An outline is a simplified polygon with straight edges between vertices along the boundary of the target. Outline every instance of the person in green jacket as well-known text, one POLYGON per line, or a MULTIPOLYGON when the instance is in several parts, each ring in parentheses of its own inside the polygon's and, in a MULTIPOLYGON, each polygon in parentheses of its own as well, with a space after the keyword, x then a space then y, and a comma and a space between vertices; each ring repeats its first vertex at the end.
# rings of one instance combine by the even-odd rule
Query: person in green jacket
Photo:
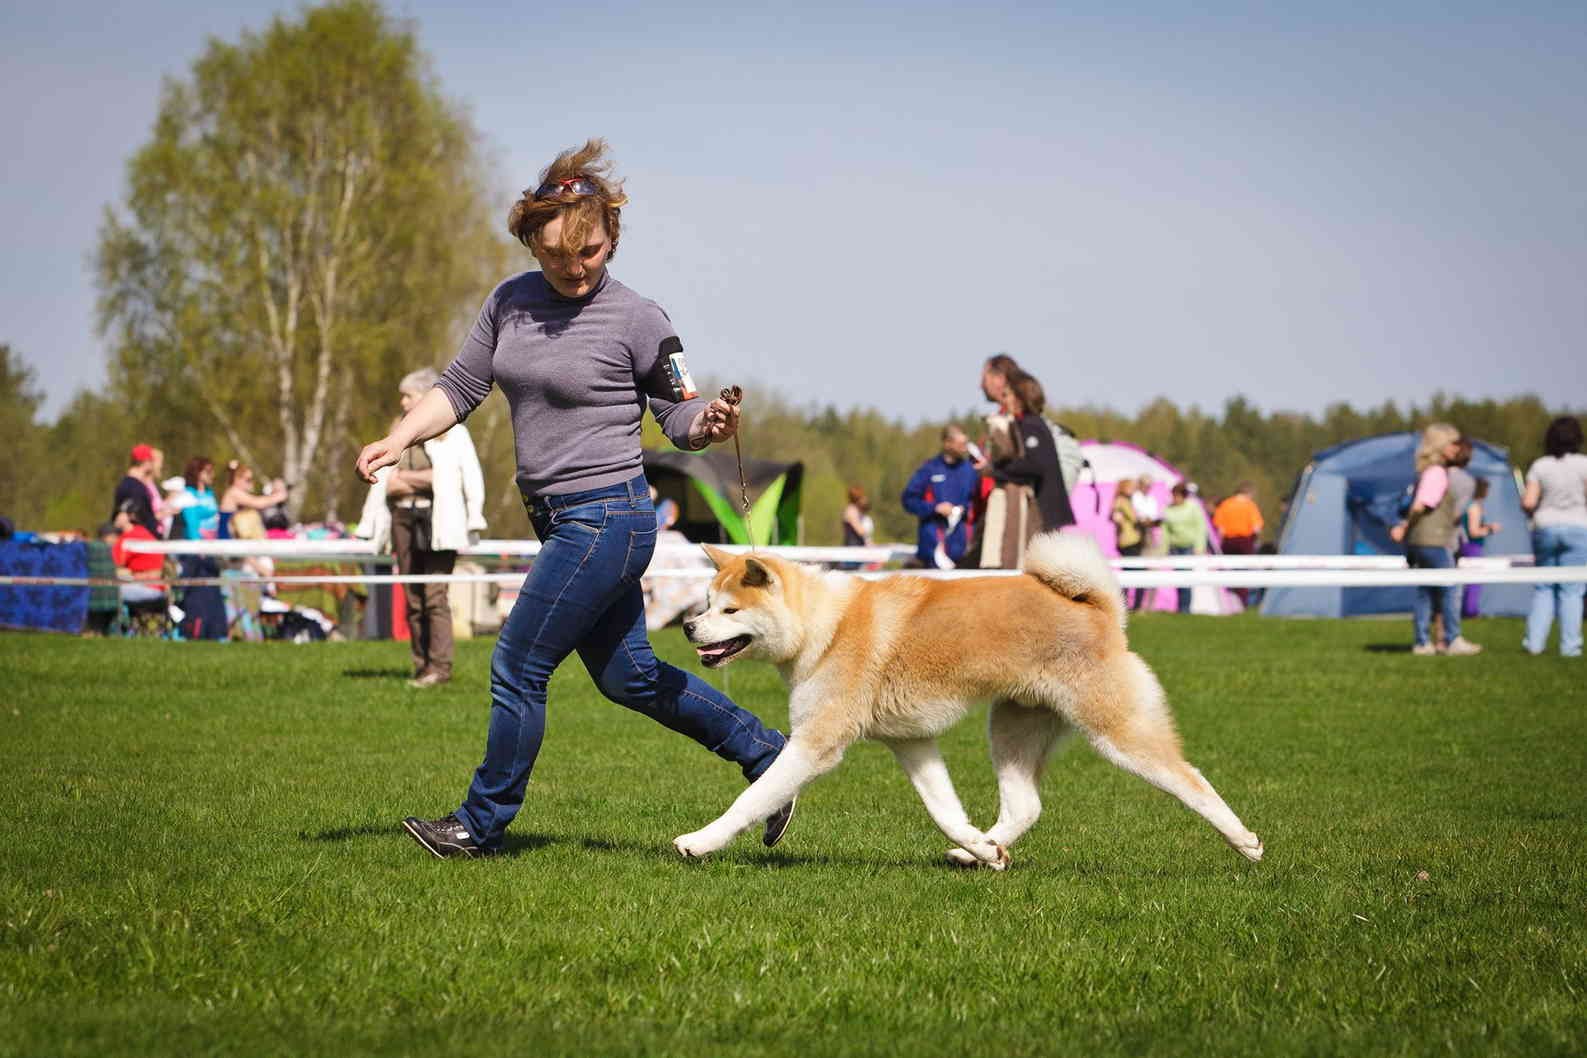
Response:
MULTIPOLYGON (((1170 505, 1163 510, 1162 521, 1170 555, 1206 554, 1208 541, 1205 511, 1197 500, 1192 496, 1184 482, 1172 486, 1170 505)), ((1177 609, 1179 613, 1190 613, 1191 588, 1182 587, 1177 590, 1177 609)))

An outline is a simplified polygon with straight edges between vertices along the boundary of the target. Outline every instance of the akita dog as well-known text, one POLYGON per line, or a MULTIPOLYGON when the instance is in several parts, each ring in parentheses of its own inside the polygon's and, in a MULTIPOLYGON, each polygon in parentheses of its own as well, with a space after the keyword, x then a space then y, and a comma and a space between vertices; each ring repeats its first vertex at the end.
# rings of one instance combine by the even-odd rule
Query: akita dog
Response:
POLYGON ((1059 737, 1076 728, 1108 760, 1174 796, 1207 820, 1238 853, 1259 861, 1264 846, 1185 758, 1161 687, 1147 665, 1127 648, 1121 588, 1095 543, 1084 535, 1050 533, 1030 542, 1022 576, 939 579, 899 576, 873 580, 806 567, 767 555, 734 555, 705 546, 716 568, 704 612, 683 624, 704 665, 715 668, 739 657, 758 657, 777 665, 789 687, 791 738, 775 762, 714 822, 673 842, 685 857, 707 856, 793 799, 805 784, 835 767, 850 744, 865 737, 888 744, 951 847, 947 855, 957 863, 1003 869, 1011 862, 1007 849, 1036 822, 1040 812, 1038 778, 1059 737), (990 702, 989 737, 1001 800, 998 819, 986 832, 971 824, 957 796, 935 740, 978 702, 990 702))

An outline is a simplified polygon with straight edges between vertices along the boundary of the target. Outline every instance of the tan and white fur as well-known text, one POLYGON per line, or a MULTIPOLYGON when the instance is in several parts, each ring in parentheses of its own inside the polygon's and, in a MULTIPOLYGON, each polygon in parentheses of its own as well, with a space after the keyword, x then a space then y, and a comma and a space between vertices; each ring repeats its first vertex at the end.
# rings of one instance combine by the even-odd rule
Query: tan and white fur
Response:
POLYGON ((1178 799, 1209 822, 1235 850, 1255 862, 1264 848, 1198 771, 1185 760, 1161 687, 1147 665, 1127 648, 1125 613, 1117 580, 1093 541, 1080 534, 1045 534, 1031 541, 1021 576, 950 579, 898 576, 873 580, 801 566, 769 555, 734 555, 706 546, 716 568, 705 611, 685 624, 685 631, 708 668, 745 656, 773 662, 790 688, 790 740, 773 764, 714 822, 673 842, 685 857, 708 856, 791 800, 807 783, 837 766, 849 745, 866 737, 889 745, 937 825, 953 846, 947 854, 958 863, 1004 869, 1010 861, 1007 849, 1037 821, 1041 808, 1037 781, 1059 738, 1077 729, 1103 757, 1178 799), (988 702, 990 748, 1001 798, 998 819, 984 832, 966 817, 935 740, 980 702, 988 702))

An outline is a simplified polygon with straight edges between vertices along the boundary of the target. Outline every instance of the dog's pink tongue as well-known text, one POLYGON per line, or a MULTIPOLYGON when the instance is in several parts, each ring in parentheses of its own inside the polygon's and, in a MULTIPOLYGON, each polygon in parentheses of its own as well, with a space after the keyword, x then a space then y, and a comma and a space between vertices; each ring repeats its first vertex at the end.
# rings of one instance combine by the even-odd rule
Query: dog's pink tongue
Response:
POLYGON ((697 648, 702 661, 721 662, 732 656, 743 646, 743 638, 737 638, 697 648))

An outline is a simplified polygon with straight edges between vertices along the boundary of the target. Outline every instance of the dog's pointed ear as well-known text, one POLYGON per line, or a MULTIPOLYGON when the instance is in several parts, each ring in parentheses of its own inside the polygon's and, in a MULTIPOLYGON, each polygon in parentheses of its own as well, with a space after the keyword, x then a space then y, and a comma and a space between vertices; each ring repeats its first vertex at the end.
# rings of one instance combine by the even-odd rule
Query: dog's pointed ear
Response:
POLYGON ((702 549, 715 568, 719 569, 733 557, 729 552, 724 551, 709 544, 702 544, 702 549))
POLYGON ((754 557, 750 557, 745 559, 745 571, 742 583, 746 588, 769 587, 774 584, 774 577, 769 567, 754 557))

